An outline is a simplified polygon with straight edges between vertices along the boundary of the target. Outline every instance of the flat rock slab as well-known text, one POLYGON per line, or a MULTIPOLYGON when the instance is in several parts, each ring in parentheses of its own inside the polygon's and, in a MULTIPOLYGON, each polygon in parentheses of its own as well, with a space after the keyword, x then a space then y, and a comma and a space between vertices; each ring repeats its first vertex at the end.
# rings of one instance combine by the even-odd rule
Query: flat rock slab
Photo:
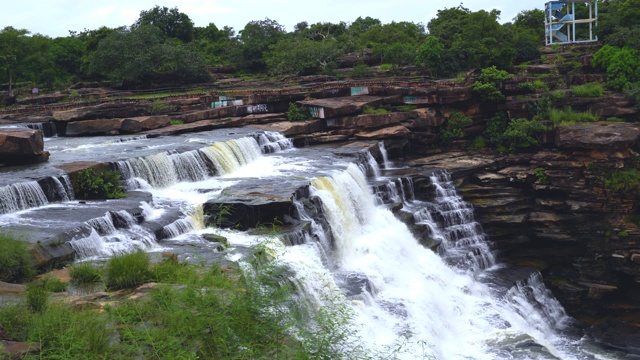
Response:
POLYGON ((53 114, 54 119, 58 121, 73 121, 108 118, 122 118, 139 116, 148 113, 147 106, 139 104, 135 102, 116 102, 114 103, 105 103, 92 106, 80 107, 68 110, 54 111, 53 114))
POLYGON ((640 137, 640 127, 632 123, 618 123, 600 122, 560 127, 556 129, 555 145, 561 148, 592 149, 621 149, 630 147, 637 143, 640 137))
POLYGON ((368 132, 362 132, 355 134, 355 137, 361 139, 378 140, 391 139, 404 138, 412 132, 402 125, 398 125, 374 131, 368 132))
POLYGON ((170 118, 166 115, 157 115, 155 116, 146 116, 127 118, 123 119, 121 127, 121 132, 126 133, 137 133, 146 130, 150 130, 159 128, 167 126, 170 124, 170 118))
POLYGON ((294 199, 309 197, 309 180, 285 179, 278 178, 271 181, 258 180, 245 182, 226 188, 220 197, 206 202, 203 206, 206 221, 208 225, 224 228, 237 228, 243 230, 255 228, 261 225, 283 224, 294 214, 295 208, 294 199))
POLYGON ((385 97, 373 96, 356 96, 340 97, 300 101, 297 103, 309 108, 321 108, 323 113, 316 112, 315 117, 324 118, 331 118, 349 115, 354 115, 362 111, 363 106, 376 106, 381 104, 385 101, 385 97))
POLYGON ((309 121, 292 122, 288 121, 271 123, 267 124, 257 124, 252 126, 263 130, 279 132, 286 136, 302 135, 325 131, 326 129, 326 124, 325 120, 311 120, 309 121))
POLYGON ((112 118, 108 119, 102 119, 78 121, 68 123, 65 134, 67 136, 78 136, 101 135, 119 135, 123 123, 123 119, 119 118, 112 118))

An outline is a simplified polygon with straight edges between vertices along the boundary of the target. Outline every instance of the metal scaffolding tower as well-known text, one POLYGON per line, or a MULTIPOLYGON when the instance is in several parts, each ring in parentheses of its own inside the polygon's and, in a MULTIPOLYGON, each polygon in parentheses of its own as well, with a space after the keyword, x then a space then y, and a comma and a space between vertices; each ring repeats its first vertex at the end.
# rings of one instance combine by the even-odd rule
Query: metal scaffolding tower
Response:
POLYGON ((583 0, 558 0, 545 3, 545 42, 547 46, 553 44, 565 44, 591 42, 598 41, 597 36, 594 37, 593 29, 597 26, 598 18, 598 0, 591 0, 587 1, 583 0), (588 18, 580 18, 576 12, 576 2, 588 8, 588 18))

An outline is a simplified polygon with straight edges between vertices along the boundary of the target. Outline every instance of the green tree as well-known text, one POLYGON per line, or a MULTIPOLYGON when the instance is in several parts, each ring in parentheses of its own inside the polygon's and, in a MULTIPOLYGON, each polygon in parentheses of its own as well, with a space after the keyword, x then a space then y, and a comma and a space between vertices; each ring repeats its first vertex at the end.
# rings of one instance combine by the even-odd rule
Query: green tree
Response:
POLYGON ((194 34, 194 23, 186 14, 179 11, 177 7, 171 8, 156 6, 154 8, 145 11, 141 11, 139 19, 133 24, 132 28, 135 29, 144 26, 153 26, 160 30, 166 37, 179 39, 184 42, 189 42, 193 40, 194 34))
POLYGON ((282 74, 305 75, 314 74, 322 71, 331 68, 335 59, 341 52, 335 41, 313 41, 307 38, 298 38, 286 37, 270 47, 268 52, 264 56, 265 62, 270 72, 274 74, 282 74))
POLYGON ((250 70, 258 71, 264 69, 266 64, 263 58, 264 52, 268 50, 270 46, 278 42, 281 38, 285 36, 285 32, 284 27, 274 20, 265 17, 265 20, 249 22, 240 33, 239 38, 242 44, 243 56, 245 63, 245 67, 250 70))
POLYGON ((620 48, 609 45, 604 45, 599 51, 595 53, 592 61, 593 65, 606 70, 608 82, 607 86, 615 90, 621 90, 634 83, 640 81, 640 51, 628 47, 620 48))
POLYGON ((28 30, 22 29, 19 30, 7 25, 0 33, 0 71, 3 77, 9 84, 9 94, 13 96, 13 84, 20 75, 22 70, 25 59, 28 54, 27 49, 27 34, 29 34, 28 30))

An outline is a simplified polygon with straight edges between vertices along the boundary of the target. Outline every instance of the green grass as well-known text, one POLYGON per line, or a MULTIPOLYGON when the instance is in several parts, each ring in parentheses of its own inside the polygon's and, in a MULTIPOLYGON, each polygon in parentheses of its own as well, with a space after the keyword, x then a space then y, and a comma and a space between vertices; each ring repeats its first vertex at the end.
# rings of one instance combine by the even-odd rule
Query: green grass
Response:
MULTIPOLYGON (((296 294, 296 287, 285 277, 285 269, 273 265, 266 251, 257 251, 259 259, 253 262, 253 269, 245 274, 235 269, 182 263, 172 258, 152 266, 138 253, 115 257, 118 271, 142 272, 152 280, 163 282, 135 299, 118 298, 101 311, 44 300, 38 312, 28 304, 0 304, 0 317, 8 338, 18 341, 34 341, 42 344, 42 350, 31 358, 58 359, 197 359, 365 359, 360 346, 352 341, 353 330, 348 325, 351 317, 350 309, 339 297, 324 299, 325 306, 320 309, 310 309, 296 294)), ((36 300, 43 300, 41 291, 36 300)), ((34 289, 44 290, 40 285, 34 289)))
POLYGON ((34 278, 36 272, 32 262, 33 257, 30 252, 29 244, 24 241, 19 240, 9 234, 4 234, 0 233, 0 281, 15 283, 20 283, 28 281, 34 278))
POLYGON ((149 255, 141 251, 112 257, 107 264, 105 269, 106 275, 105 286, 111 290, 116 290, 135 287, 144 283, 152 278, 151 265, 149 255))
POLYGON ((171 119, 170 121, 170 125, 180 125, 184 124, 184 121, 181 119, 171 119))
POLYGON ((607 191, 613 192, 623 196, 635 195, 640 194, 640 171, 633 169, 621 170, 611 172, 605 177, 604 184, 607 191))
POLYGON ((70 269, 69 272, 72 281, 77 284, 88 284, 98 282, 102 279, 101 273, 101 269, 92 263, 87 262, 84 262, 73 265, 70 269))
POLYGON ((599 121, 599 116, 591 113, 585 112, 577 112, 567 106, 566 108, 562 109, 549 109, 549 119, 555 124, 562 126, 566 126, 573 125, 580 122, 594 122, 599 121))
POLYGON ((387 109, 383 108, 375 108, 371 106, 365 105, 362 112, 364 114, 387 114, 391 113, 391 111, 387 109))
POLYGON ((602 84, 594 83, 588 83, 586 84, 572 87, 573 95, 577 97, 599 97, 603 96, 604 92, 604 88, 602 84))

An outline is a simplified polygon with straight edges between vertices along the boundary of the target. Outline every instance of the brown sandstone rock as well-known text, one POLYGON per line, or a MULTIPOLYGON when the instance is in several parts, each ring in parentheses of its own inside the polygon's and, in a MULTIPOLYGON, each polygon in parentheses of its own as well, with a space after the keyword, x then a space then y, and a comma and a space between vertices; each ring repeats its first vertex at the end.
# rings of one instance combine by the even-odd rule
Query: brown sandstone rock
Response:
POLYGON ((407 128, 401 125, 391 127, 369 132, 363 132, 356 134, 356 138, 363 139, 376 140, 380 140, 392 138, 401 138, 405 137, 411 133, 407 128))
POLYGON ((317 132, 321 132, 326 130, 326 122, 323 120, 310 120, 312 121, 296 122, 278 122, 267 124, 254 125, 256 127, 265 130, 272 131, 276 131, 288 136, 307 134, 317 132))
POLYGON ((47 161, 49 157, 49 152, 44 151, 44 143, 41 131, 28 129, 9 129, 5 130, 0 130, 0 163, 10 165, 26 164, 47 161))
POLYGON ((361 112, 364 106, 376 106, 382 104, 385 100, 385 98, 376 96, 368 96, 362 95, 360 96, 356 96, 329 98, 312 100, 298 101, 299 104, 311 109, 315 117, 328 119, 357 114, 357 113, 361 112))
POLYGON ((114 135, 119 133, 123 123, 123 119, 117 118, 113 118, 109 119, 102 119, 94 120, 76 121, 68 123, 65 135, 68 136, 78 136, 101 135, 114 135))
POLYGON ((379 128, 397 124, 414 116, 414 114, 406 112, 395 112, 397 113, 381 114, 365 114, 352 117, 345 117, 334 119, 327 119, 327 127, 348 128, 362 129, 365 128, 379 128))
POLYGON ((124 133, 137 133, 141 131, 155 129, 167 126, 170 124, 170 118, 166 115, 157 115, 155 116, 147 116, 128 118, 123 119, 120 130, 124 133))
POLYGON ((629 123, 602 123, 582 124, 571 126, 557 127, 556 132, 555 145, 561 148, 596 149, 623 149, 631 146, 639 141, 640 135, 640 126, 629 123))
POLYGON ((68 110, 56 111, 53 112, 54 119, 58 121, 74 121, 95 119, 125 117, 133 117, 146 114, 148 111, 147 106, 134 103, 106 103, 92 106, 80 107, 68 110))

